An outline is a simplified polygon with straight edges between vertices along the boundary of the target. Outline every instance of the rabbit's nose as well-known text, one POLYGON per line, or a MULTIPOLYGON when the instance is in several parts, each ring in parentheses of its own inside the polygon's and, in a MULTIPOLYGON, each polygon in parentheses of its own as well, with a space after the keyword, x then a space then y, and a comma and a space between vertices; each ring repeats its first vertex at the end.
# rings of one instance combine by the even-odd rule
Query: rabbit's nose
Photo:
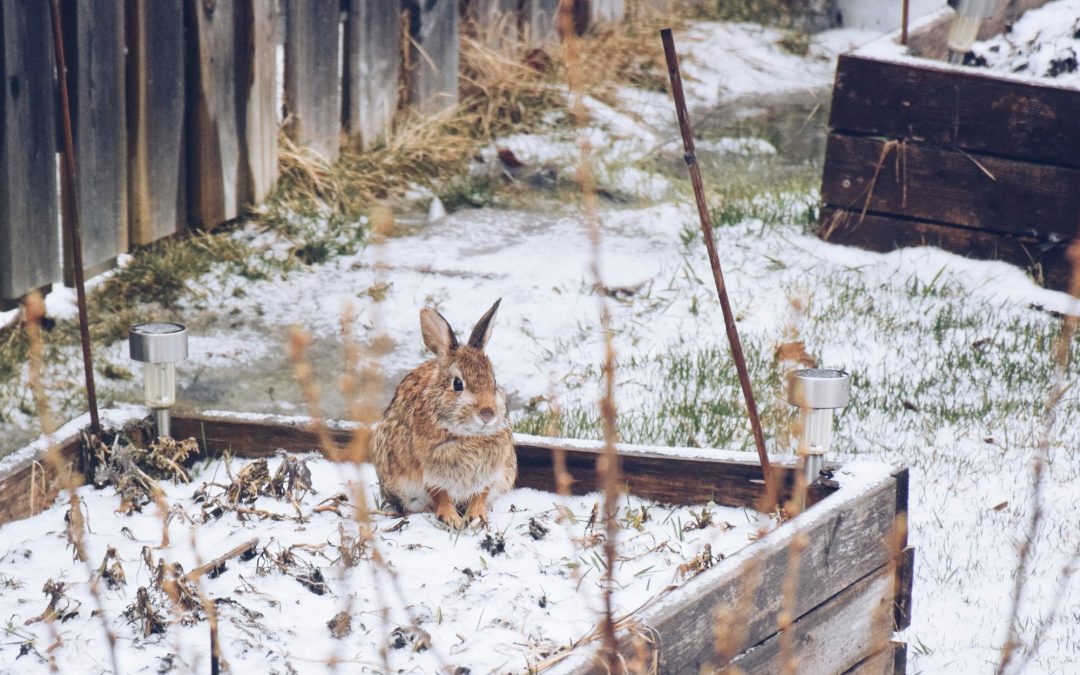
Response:
POLYGON ((479 411, 480 418, 481 417, 485 423, 490 422, 495 416, 495 411, 491 408, 484 408, 479 411))

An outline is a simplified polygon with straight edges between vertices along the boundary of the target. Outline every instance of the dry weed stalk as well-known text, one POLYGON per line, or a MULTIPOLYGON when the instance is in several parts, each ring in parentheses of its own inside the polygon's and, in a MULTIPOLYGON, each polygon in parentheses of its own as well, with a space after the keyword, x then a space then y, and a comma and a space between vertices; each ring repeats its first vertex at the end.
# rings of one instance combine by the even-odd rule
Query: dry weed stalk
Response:
MULTIPOLYGON (((1043 518, 1043 493, 1046 465, 1049 461, 1050 447, 1060 405, 1071 384, 1068 380, 1072 345, 1080 319, 1080 312, 1067 312, 1062 319, 1061 331, 1055 346, 1052 380, 1042 418, 1042 426, 1032 464, 1031 516, 1019 547, 1006 639, 995 674, 1002 675, 1008 672, 1017 649, 1023 645, 1020 636, 1020 612, 1029 575, 1028 566, 1043 518)), ((1072 264, 1072 272, 1068 293, 1080 303, 1080 238, 1070 245, 1067 255, 1072 264)), ((1021 672, 1033 655, 1033 651, 1056 616, 1056 610, 1041 621, 1037 629, 1036 639, 1012 672, 1021 672)), ((1080 546, 1064 569, 1071 573, 1080 551, 1080 546)))
MULTIPOLYGON (((88 560, 83 543, 83 524, 75 521, 81 518, 80 501, 76 490, 79 480, 69 464, 64 460, 60 446, 56 444, 54 435, 57 428, 49 407, 43 379, 44 357, 44 345, 41 333, 41 321, 45 314, 44 304, 38 293, 31 293, 23 304, 22 313, 29 342, 29 383, 48 448, 45 455, 45 461, 51 468, 61 489, 68 491, 70 504, 69 532, 77 557, 86 569, 89 579, 88 588, 95 604, 95 614, 99 617, 107 641, 113 672, 120 672, 116 654, 116 636, 111 629, 98 588, 98 581, 88 560)), ((48 624, 51 633, 56 631, 50 619, 48 624)), ((50 497, 46 489, 45 502, 50 497)))
POLYGON ((560 21, 563 35, 567 79, 572 99, 571 111, 578 127, 581 156, 576 175, 583 192, 583 211, 591 246, 590 275, 597 300, 604 343, 604 388, 600 403, 604 446, 603 453, 596 463, 602 488, 605 531, 604 549, 605 567, 602 587, 604 612, 601 619, 602 661, 609 673, 626 673, 626 664, 620 654, 613 609, 614 572, 617 561, 617 538, 619 530, 617 512, 620 494, 619 481, 619 461, 615 445, 617 440, 616 408, 614 398, 615 355, 610 311, 607 304, 600 264, 602 239, 590 145, 586 133, 588 114, 585 101, 587 83, 582 75, 586 70, 581 43, 570 26, 572 2, 564 0, 560 3, 560 21))

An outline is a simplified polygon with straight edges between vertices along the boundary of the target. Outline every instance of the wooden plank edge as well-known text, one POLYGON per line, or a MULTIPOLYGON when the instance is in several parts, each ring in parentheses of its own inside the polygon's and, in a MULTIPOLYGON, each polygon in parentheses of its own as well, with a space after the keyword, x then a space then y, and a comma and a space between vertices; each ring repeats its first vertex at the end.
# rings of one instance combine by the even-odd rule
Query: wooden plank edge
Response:
MULTIPOLYGON (((891 571, 888 565, 883 565, 800 616, 792 626, 795 656, 798 660, 798 672, 833 672, 850 669, 887 649, 891 655, 892 626, 890 613, 882 605, 888 602, 887 591, 891 583, 891 571), (854 634, 853 627, 865 625, 869 629, 861 634, 854 634), (821 650, 827 651, 833 657, 824 663, 821 650)), ((784 671, 780 643, 782 636, 779 632, 734 657, 730 663, 747 673, 776 673, 784 671)))
POLYGON ((907 644, 899 641, 891 641, 886 649, 869 656, 842 673, 842 675, 906 675, 907 651, 907 644))
POLYGON ((893 621, 896 630, 900 631, 910 627, 911 623, 913 602, 913 588, 915 568, 915 547, 907 546, 900 552, 896 566, 895 581, 893 621))
MULTIPOLYGON (((766 569, 770 564, 786 571, 791 540, 799 532, 808 534, 809 544, 802 554, 805 561, 827 555, 839 535, 855 536, 859 542, 866 542, 866 559, 862 565, 844 566, 828 580, 832 583, 811 588, 806 600, 796 607, 795 616, 801 616, 888 562, 888 550, 883 544, 894 522, 890 507, 876 523, 877 530, 863 529, 855 522, 859 514, 871 513, 873 502, 891 507, 895 502, 896 482, 888 472, 858 488, 840 488, 820 507, 807 510, 778 530, 774 531, 680 586, 663 591, 647 606, 634 616, 637 631, 655 636, 660 648, 661 671, 666 672, 664 663, 668 654, 679 650, 664 651, 675 644, 676 624, 688 616, 706 616, 710 624, 714 611, 740 592, 744 573, 752 567, 761 570, 762 584, 757 587, 754 595, 778 594, 777 588, 761 588, 766 582, 766 569)), ((604 672, 597 664, 597 646, 582 648, 545 672, 580 675, 604 672)), ((750 626, 740 648, 740 653, 749 645, 759 644, 776 633, 778 607, 759 612, 758 622, 768 627, 755 632, 750 626)), ((711 632, 707 631, 706 646, 711 649, 711 632)), ((807 566, 801 566, 799 574, 804 574, 807 566)))
MULTIPOLYGON (((1072 239, 1053 243, 1048 250, 1038 250, 1044 246, 1033 237, 992 231, 870 211, 864 213, 833 204, 827 204, 821 207, 818 236, 827 242, 852 246, 878 252, 887 252, 905 247, 933 246, 970 259, 995 260, 1017 266, 1034 277, 1041 277, 1047 287, 1065 291, 1071 278, 1072 266, 1067 260, 1066 253, 1072 239), (982 253, 953 246, 943 246, 939 243, 955 236, 983 237, 997 241, 989 253, 982 253), (871 229, 887 229, 891 236, 868 237, 859 229, 864 227, 871 229), (1032 274, 1032 269, 1037 269, 1039 274, 1032 274), (921 234, 916 228, 926 230, 921 234)), ((986 241, 973 243, 984 247, 986 241)))

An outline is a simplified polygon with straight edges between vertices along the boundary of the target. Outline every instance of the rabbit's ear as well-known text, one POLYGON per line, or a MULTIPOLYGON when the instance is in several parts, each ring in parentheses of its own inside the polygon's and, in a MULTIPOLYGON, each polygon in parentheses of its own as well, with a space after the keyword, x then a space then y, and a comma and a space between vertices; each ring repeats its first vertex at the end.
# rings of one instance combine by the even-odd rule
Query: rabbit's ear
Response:
POLYGON ((493 327, 493 320, 501 301, 501 297, 493 305, 481 318, 474 327, 468 341, 468 346, 478 349, 482 349, 487 343, 490 338, 493 327))
POLYGON ((430 308, 423 308, 420 313, 420 319, 422 336, 425 346, 439 357, 444 357, 458 348, 457 340, 449 323, 439 312, 430 308))

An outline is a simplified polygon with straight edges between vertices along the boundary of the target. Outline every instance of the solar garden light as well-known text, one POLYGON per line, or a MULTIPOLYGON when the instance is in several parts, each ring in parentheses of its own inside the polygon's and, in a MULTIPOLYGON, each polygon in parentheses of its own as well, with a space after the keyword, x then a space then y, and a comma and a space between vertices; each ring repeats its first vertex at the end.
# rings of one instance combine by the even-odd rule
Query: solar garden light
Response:
POLYGON ((167 437, 171 435, 170 424, 170 410, 176 403, 175 364, 188 356, 188 335, 185 326, 175 323, 144 323, 132 326, 129 330, 129 350, 131 359, 144 363, 144 389, 146 405, 154 410, 158 437, 167 437))
POLYGON ((807 485, 811 484, 818 479, 825 455, 830 449, 832 439, 833 411, 844 407, 848 404, 850 396, 850 375, 842 370, 813 368, 794 371, 788 376, 788 402, 800 409, 800 433, 798 441, 798 454, 804 458, 804 468, 807 485))
POLYGON ((949 63, 958 64, 963 63, 964 56, 969 52, 977 36, 979 28, 983 20, 993 16, 1001 0, 949 0, 948 4, 954 8, 956 12, 947 40, 947 45, 949 50, 948 59, 949 63))

